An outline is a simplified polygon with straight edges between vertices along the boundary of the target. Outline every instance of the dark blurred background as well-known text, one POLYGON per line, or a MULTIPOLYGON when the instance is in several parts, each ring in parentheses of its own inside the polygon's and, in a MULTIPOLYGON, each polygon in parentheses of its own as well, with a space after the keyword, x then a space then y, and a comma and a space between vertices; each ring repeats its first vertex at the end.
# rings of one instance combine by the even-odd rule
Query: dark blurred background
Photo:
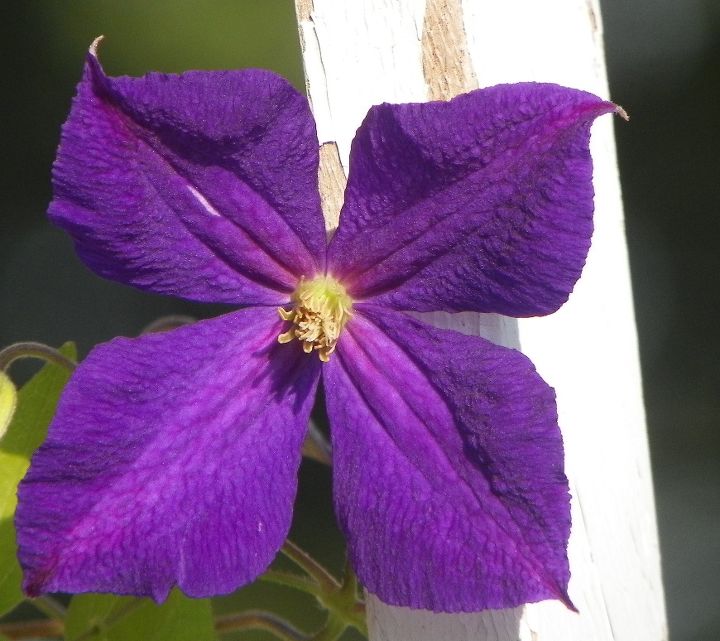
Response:
MULTIPOLYGON (((618 126, 618 144, 634 282, 671 637, 675 641, 715 641, 720 638, 720 372, 720 338, 715 330, 720 306, 717 283, 720 270, 720 6, 717 0, 604 0, 603 9, 612 98, 630 111, 632 122, 618 126)), ((159 316, 176 312, 208 317, 220 310, 156 297, 96 278, 75 257, 69 240, 45 221, 44 212, 50 197, 49 173, 61 125, 66 116, 88 44, 99 34, 107 35, 101 54, 110 74, 141 74, 147 71, 255 67, 272 68, 303 88, 302 70, 292 0, 217 0, 201 3, 172 0, 76 1, 4 2, 0 25, 4 77, 0 174, 0 345, 31 339, 57 345, 68 339, 76 339, 83 354, 94 344, 120 334, 131 335, 159 316)), ((337 534, 332 528, 327 471, 313 463, 304 465, 300 507, 294 537, 336 570, 342 561, 337 534), (314 520, 329 524, 318 537, 314 520)), ((262 586, 243 597, 249 605, 264 598, 262 586)), ((312 605, 299 601, 295 608, 307 611, 312 605)))

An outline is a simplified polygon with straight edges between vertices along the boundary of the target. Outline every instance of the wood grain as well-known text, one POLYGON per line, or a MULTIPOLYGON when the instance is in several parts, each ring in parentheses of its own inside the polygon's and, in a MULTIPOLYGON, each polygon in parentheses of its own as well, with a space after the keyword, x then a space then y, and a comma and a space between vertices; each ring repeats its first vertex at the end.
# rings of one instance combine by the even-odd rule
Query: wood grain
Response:
POLYGON ((428 89, 428 99, 433 100, 448 100, 457 95, 477 88, 478 84, 468 52, 461 0, 427 0, 421 44, 423 71, 428 89))

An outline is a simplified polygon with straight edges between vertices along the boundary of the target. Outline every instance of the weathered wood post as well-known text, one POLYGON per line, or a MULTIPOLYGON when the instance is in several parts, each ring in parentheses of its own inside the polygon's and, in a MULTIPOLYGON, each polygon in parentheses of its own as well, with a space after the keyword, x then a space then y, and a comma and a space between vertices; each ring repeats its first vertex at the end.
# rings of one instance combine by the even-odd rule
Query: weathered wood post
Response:
MULTIPOLYGON (((634 317, 611 119, 603 118, 593 126, 592 152, 595 162, 596 230, 586 269, 567 305, 550 317, 517 321, 497 316, 472 314, 432 315, 434 324, 482 335, 501 344, 521 347, 557 392, 573 501, 573 525, 569 551, 572 574, 570 593, 581 614, 573 613, 557 602, 545 602, 511 610, 458 615, 437 614, 387 606, 368 594, 368 622, 372 641, 663 641, 667 637, 634 317)), ((608 96, 602 44, 602 29, 597 0, 502 0, 296 0, 308 91, 322 144, 321 189, 328 228, 336 227, 351 140, 370 104, 444 99, 479 86, 530 80, 554 82, 608 96)))

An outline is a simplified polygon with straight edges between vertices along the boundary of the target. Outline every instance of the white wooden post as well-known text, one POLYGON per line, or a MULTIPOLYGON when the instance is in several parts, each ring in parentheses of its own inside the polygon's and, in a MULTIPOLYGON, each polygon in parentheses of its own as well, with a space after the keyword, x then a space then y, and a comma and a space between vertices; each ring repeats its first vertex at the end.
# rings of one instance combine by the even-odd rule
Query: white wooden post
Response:
MULTIPOLYGON (((667 634, 631 291, 611 119, 606 116, 593 126, 592 151, 595 162, 596 230, 584 273, 569 301, 559 312, 547 318, 519 320, 479 314, 431 314, 430 321, 523 349, 557 393, 573 502, 569 552, 572 575, 569 594, 581 612, 573 613, 557 602, 549 601, 512 610, 452 615, 390 607, 368 594, 368 623, 372 641, 665 641, 667 634)), ((336 226, 352 136, 371 104, 445 99, 478 86, 531 80, 555 82, 608 97, 602 43, 602 28, 597 0, 296 0, 308 91, 317 123, 322 150, 321 186, 328 229, 336 226)))

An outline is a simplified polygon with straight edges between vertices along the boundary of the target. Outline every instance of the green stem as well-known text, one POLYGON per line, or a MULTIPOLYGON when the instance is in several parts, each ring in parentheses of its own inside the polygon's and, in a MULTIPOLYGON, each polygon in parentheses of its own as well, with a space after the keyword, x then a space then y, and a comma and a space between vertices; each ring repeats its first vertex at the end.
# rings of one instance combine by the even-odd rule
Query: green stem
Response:
POLYGON ((358 581, 350 563, 349 558, 346 557, 343 579, 343 583, 339 594, 346 599, 349 605, 356 602, 358 598, 358 581))
POLYGON ((41 343, 35 342, 19 342, 0 350, 0 370, 6 371, 14 361, 23 358, 38 358, 48 362, 62 366, 72 372, 77 365, 74 361, 65 356, 57 350, 41 343))
POLYGON ((161 332, 171 330, 186 325, 195 323, 197 319, 193 317, 185 315, 170 315, 161 317, 150 323, 142 329, 141 334, 161 332))
POLYGON ((281 549, 282 553, 308 574, 311 580, 289 573, 270 571, 260 577, 264 580, 285 585, 313 595, 329 612, 329 621, 340 620, 344 627, 352 626, 367 636, 367 630, 364 605, 358 598, 358 580, 347 560, 342 585, 334 577, 303 550, 288 539, 281 549))
POLYGON ((63 621, 67 614, 67 610, 61 603, 49 596, 42 596, 27 601, 43 614, 52 619, 63 621))
POLYGON ((335 594, 322 595, 317 597, 321 604, 334 616, 341 620, 346 627, 350 626, 355 628, 364 635, 367 636, 367 628, 365 611, 365 607, 363 603, 356 601, 348 605, 343 598, 338 598, 338 593, 335 594))
POLYGON ((359 600, 359 583, 348 559, 346 559, 345 567, 342 586, 337 595, 336 613, 350 626, 355 628, 367 637, 366 611, 364 603, 359 600))
POLYGON ((41 620, 35 620, 12 623, 0 623, 0 634, 12 640, 18 640, 42 638, 55 637, 62 637, 64 633, 64 625, 62 621, 51 619, 45 619, 41 620))
POLYGON ((284 555, 304 571, 319 584, 320 588, 325 592, 335 591, 339 590, 341 586, 331 574, 304 551, 288 539, 282 546, 281 551, 284 555))
POLYGON ((332 466, 331 447, 323 434, 311 420, 310 422, 307 436, 304 442, 302 452, 305 457, 309 458, 328 466, 332 466))
POLYGON ((321 596, 322 592, 318 584, 304 577, 291 573, 272 570, 268 570, 258 578, 262 581, 285 586, 310 594, 317 597, 321 596))
POLYGON ((236 631, 251 630, 263 630, 269 632, 282 641, 308 641, 309 637, 281 618, 269 612, 252 610, 220 617, 215 620, 215 629, 220 634, 236 631))
POLYGON ((346 623, 339 616, 332 612, 330 612, 325 626, 318 632, 310 638, 310 641, 337 641, 342 635, 347 627, 346 623))

